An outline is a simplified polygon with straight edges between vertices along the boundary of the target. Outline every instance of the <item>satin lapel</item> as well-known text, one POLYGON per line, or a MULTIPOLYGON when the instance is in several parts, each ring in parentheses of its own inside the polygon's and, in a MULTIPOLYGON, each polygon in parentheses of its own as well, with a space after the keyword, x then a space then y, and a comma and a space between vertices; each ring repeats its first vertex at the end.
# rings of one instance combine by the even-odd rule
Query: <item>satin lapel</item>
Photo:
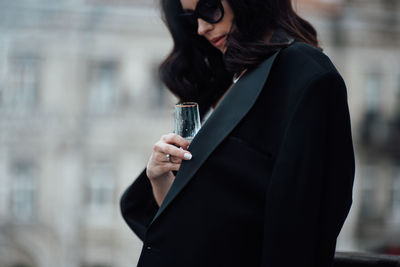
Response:
POLYGON ((245 74, 229 91, 205 123, 192 141, 189 150, 193 156, 191 160, 183 162, 177 175, 161 206, 153 219, 152 223, 156 220, 176 196, 190 180, 200 167, 214 150, 234 128, 253 106, 263 88, 268 77, 273 63, 279 51, 267 59, 251 72, 245 74))

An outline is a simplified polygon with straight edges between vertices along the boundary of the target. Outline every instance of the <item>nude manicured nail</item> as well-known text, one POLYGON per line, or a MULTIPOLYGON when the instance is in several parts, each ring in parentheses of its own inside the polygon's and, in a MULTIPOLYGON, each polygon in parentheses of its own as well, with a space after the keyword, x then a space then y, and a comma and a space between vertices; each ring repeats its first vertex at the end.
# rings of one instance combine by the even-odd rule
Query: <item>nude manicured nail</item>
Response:
POLYGON ((185 159, 190 160, 192 157, 193 156, 189 153, 185 153, 184 156, 185 159))

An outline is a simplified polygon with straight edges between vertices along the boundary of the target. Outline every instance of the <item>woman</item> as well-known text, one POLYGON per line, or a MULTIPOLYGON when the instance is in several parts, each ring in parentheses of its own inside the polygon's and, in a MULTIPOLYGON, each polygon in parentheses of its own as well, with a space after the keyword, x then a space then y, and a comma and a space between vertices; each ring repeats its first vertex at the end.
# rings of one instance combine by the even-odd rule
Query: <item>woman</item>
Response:
POLYGON ((334 256, 336 239, 351 206, 354 171, 354 158, 345 84, 330 60, 319 50, 315 29, 293 11, 290 0, 161 0, 165 21, 174 40, 174 48, 160 68, 163 81, 181 101, 198 101, 202 116, 210 109, 215 109, 191 143, 174 134, 164 135, 155 145, 146 169, 125 192, 121 200, 121 211, 127 223, 144 243, 138 266, 176 267, 217 266, 242 267, 263 266, 296 267, 330 266, 334 256))

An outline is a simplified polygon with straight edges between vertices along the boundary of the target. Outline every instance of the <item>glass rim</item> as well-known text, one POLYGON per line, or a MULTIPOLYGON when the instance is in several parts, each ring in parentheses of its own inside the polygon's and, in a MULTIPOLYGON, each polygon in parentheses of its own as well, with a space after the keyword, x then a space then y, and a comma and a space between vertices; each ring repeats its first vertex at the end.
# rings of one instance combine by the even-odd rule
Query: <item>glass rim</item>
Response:
POLYGON ((178 103, 174 106, 179 107, 194 107, 198 106, 198 103, 196 102, 181 102, 183 103, 178 103))

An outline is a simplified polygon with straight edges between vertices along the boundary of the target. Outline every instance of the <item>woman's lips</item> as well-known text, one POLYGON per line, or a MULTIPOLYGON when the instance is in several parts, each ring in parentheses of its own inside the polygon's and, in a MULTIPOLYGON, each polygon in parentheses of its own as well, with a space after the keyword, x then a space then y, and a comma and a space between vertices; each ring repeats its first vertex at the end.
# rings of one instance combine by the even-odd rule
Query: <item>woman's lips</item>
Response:
POLYGON ((216 47, 219 47, 223 45, 226 39, 226 35, 225 35, 211 39, 212 44, 216 47))

